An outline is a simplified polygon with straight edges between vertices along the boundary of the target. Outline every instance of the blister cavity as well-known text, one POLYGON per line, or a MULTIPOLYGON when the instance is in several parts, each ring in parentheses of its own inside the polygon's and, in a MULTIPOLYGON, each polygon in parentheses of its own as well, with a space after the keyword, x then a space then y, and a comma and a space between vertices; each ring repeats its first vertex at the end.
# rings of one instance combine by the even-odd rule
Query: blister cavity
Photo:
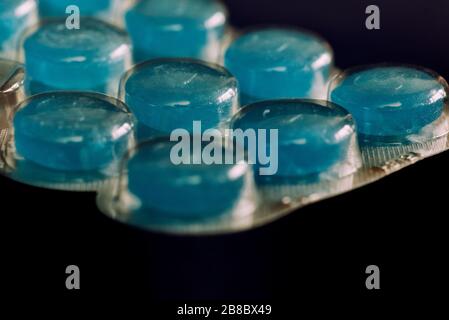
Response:
MULTIPOLYGON (((138 225, 146 229, 178 234, 212 234, 233 232, 253 228, 268 223, 302 207, 355 189, 373 182, 426 158, 449 148, 448 135, 432 138, 420 144, 409 144, 379 146, 360 143, 354 119, 348 111, 334 103, 326 101, 286 99, 260 102, 242 108, 233 118, 224 139, 228 149, 235 153, 243 149, 244 153, 243 160, 252 165, 254 180, 254 192, 258 200, 257 208, 243 219, 219 220, 189 224, 175 220, 164 224, 138 225), (273 150, 277 150, 278 165, 273 165, 273 150), (271 148, 277 135, 278 149, 271 148), (247 146, 251 138, 256 147, 247 146), (277 134, 270 134, 271 129, 277 129, 277 134), (259 139, 265 140, 265 144, 261 146, 259 139), (270 161, 261 163, 261 159, 270 161)), ((114 219, 137 225, 127 218, 130 212, 132 218, 134 211, 129 211, 128 192, 123 193, 119 190, 129 190, 127 182, 112 180, 99 191, 98 200, 99 209, 114 219)), ((179 195, 172 194, 172 198, 188 207, 191 200, 179 199, 179 195)), ((153 185, 153 193, 146 199, 154 199, 155 195, 160 196, 153 185)), ((168 177, 166 182, 174 189, 176 183, 170 184, 168 177)), ((151 215, 154 210, 147 210, 147 215, 151 215)), ((208 202, 204 198, 202 206, 208 202)), ((207 196, 211 199, 216 199, 211 195, 207 196)), ((169 151, 164 151, 167 158, 169 151)), ((447 101, 443 110, 447 109, 447 101)), ((146 179, 151 180, 150 174, 146 179)))
POLYGON ((222 42, 225 36, 227 19, 227 10, 219 1, 211 0, 167 0, 161 1, 147 0, 138 2, 126 13, 126 27, 132 40, 134 49, 134 59, 136 63, 150 59, 166 57, 182 57, 195 58, 217 63, 220 56, 222 42))
MULTIPOLYGON (((129 153, 123 161, 120 179, 111 182, 105 192, 99 193, 98 202, 101 210, 113 218, 128 224, 149 230, 164 230, 170 232, 220 232, 224 227, 232 229, 241 229, 252 225, 253 213, 258 203, 255 191, 251 167, 244 160, 231 164, 218 163, 208 164, 198 161, 202 156, 202 149, 194 150, 189 154, 184 154, 181 162, 176 161, 178 154, 174 151, 178 143, 170 141, 168 137, 161 137, 143 143, 129 153)), ((215 152, 225 158, 230 151, 220 143, 214 143, 215 152)), ((185 137, 188 141, 193 137, 185 137)))
POLYGON ((113 98, 100 94, 84 92, 53 92, 34 96, 18 105, 11 114, 10 126, 11 130, 5 145, 3 153, 3 158, 5 162, 3 173, 14 179, 27 184, 57 189, 86 191, 91 190, 96 190, 101 183, 117 175, 119 161, 127 151, 134 144, 134 118, 129 112, 125 104, 113 98))
POLYGON ((265 28, 253 30, 242 34, 227 48, 224 65, 235 75, 239 82, 241 90, 241 104, 244 105, 263 100, 286 98, 325 98, 327 83, 333 71, 333 52, 331 46, 319 36, 308 31, 279 28, 265 28))
POLYGON ((120 89, 120 97, 129 107, 136 116, 139 123, 138 138, 142 140, 159 136, 169 135, 175 130, 184 130, 188 132, 197 131, 201 132, 208 129, 223 127, 238 107, 238 90, 237 79, 223 67, 197 60, 168 58, 151 60, 138 65, 126 73, 122 79, 120 89), (194 128, 194 121, 197 121, 198 128, 194 128))
POLYGON ((27 30, 23 36, 20 56, 24 59, 27 72, 26 81, 27 94, 32 95, 45 92, 75 90, 99 92, 113 96, 117 96, 119 81, 123 73, 130 68, 132 62, 130 41, 126 33, 114 26, 93 18, 83 18, 79 29, 68 29, 65 20, 49 20, 27 30))
POLYGON ((391 64, 380 64, 352 68, 341 73, 332 80, 329 90, 329 99, 347 109, 355 118, 358 130, 360 144, 365 151, 365 162, 372 166, 377 166, 408 153, 417 153, 425 155, 443 151, 446 147, 447 135, 449 131, 448 86, 446 81, 436 73, 428 69, 416 66, 391 64))

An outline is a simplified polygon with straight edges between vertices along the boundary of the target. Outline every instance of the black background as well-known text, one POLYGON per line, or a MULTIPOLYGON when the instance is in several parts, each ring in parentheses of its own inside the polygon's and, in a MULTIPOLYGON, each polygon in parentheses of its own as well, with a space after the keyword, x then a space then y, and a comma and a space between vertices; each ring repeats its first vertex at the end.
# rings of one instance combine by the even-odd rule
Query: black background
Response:
MULTIPOLYGON (((382 301, 406 296, 415 298, 436 295, 438 289, 444 289, 447 270, 447 226, 445 217, 448 213, 448 172, 449 156, 447 152, 395 173, 379 182, 341 196, 304 208, 270 225, 243 233, 213 237, 176 237, 139 231, 110 220, 96 210, 94 194, 50 191, 29 187, 0 177, 0 201, 2 245, 2 287, 10 299, 22 302, 61 299, 69 303, 83 299, 94 301, 106 295, 113 306, 127 298, 186 303, 193 301, 293 301, 296 308, 301 308, 305 297, 328 301, 342 300, 347 302, 364 301, 374 308, 382 301), (65 290, 65 267, 72 263, 81 268, 81 291, 65 290), (365 268, 373 263, 381 268, 381 291, 368 291, 365 287, 365 268)), ((295 0, 228 0, 231 22, 240 28, 260 24, 290 24, 314 30, 328 39, 335 51, 337 65, 343 68, 359 64, 388 61, 418 64, 431 68, 449 79, 449 2, 444 0, 409 1, 401 0, 369 1, 295 0), (381 8, 381 30, 369 31, 365 28, 365 7, 375 3, 381 8)), ((169 318, 173 310, 167 309, 163 318, 169 318)), ((134 307, 143 305, 136 302, 134 307)))

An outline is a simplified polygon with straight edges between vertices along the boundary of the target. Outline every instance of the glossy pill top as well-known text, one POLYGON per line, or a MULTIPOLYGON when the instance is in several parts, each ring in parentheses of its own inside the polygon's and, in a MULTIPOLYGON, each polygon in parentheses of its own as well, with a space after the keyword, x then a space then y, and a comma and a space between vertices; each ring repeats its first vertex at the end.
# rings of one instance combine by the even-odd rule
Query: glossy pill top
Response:
POLYGON ((119 109, 116 104, 111 101, 105 96, 97 94, 74 92, 60 92, 58 93, 40 94, 23 103, 21 107, 14 116, 14 127, 16 132, 31 137, 36 140, 45 141, 63 144, 68 143, 88 143, 102 141, 106 142, 117 140, 130 133, 133 126, 132 119, 129 113, 124 109, 119 109))
POLYGON ((340 82, 340 88, 333 92, 337 96, 340 92, 342 97, 345 95, 344 90, 345 87, 352 91, 347 93, 351 98, 370 99, 374 99, 360 106, 366 108, 370 107, 379 109, 400 107, 405 108, 412 108, 416 106, 441 100, 446 96, 445 90, 443 86, 434 75, 419 69, 392 66, 390 67, 381 67, 365 70, 351 74, 340 82))
POLYGON ((86 18, 81 21, 81 29, 68 29, 65 24, 65 21, 53 21, 42 25, 28 36, 24 44, 24 48, 27 53, 47 59, 49 56, 54 60, 60 60, 64 62, 107 61, 122 59, 129 54, 129 41, 125 33, 118 29, 97 19, 86 18))
POLYGON ((147 102, 149 106, 153 105, 165 105, 169 107, 195 107, 195 103, 200 102, 210 104, 221 103, 233 99, 237 94, 237 81, 227 70, 217 65, 208 64, 197 60, 183 59, 160 59, 147 62, 140 65, 125 76, 122 82, 127 97, 130 96, 134 99, 140 99, 147 102))
POLYGON ((333 56, 330 46, 322 39, 310 33, 286 29, 273 28, 271 29, 263 29, 245 34, 234 41, 226 53, 226 62, 237 61, 243 65, 249 65, 253 68, 267 69, 274 71, 286 71, 287 67, 303 68, 312 71, 328 65, 332 62, 333 56))
MULTIPOLYGON (((226 19, 226 10, 224 6, 217 1, 209 0, 166 0, 162 1, 154 0, 145 0, 138 3, 133 9, 135 11, 146 16, 152 17, 169 18, 184 18, 198 20, 198 22, 209 28, 224 24, 226 19)), ((173 28, 177 28, 176 24, 173 28)))

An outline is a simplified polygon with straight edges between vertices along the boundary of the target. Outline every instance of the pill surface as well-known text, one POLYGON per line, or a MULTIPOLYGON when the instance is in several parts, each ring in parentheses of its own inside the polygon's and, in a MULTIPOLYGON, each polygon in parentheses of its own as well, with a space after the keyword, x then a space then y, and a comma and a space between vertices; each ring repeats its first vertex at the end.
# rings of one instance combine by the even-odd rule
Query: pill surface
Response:
POLYGON ((110 25, 95 19, 84 18, 80 29, 68 29, 63 21, 54 21, 42 24, 25 39, 24 46, 25 62, 27 70, 27 78, 26 82, 28 93, 33 94, 49 91, 62 90, 75 90, 94 91, 116 95, 120 76, 129 68, 131 61, 131 53, 129 41, 125 33, 110 25))
POLYGON ((14 136, 17 153, 26 160, 51 169, 71 171, 100 169, 109 165, 112 161, 120 159, 127 150, 133 126, 133 118, 119 102, 102 95, 91 93, 56 92, 37 95, 21 104, 14 116, 14 136))
MULTIPOLYGON (((246 129, 265 130, 268 137, 270 130, 277 130, 278 140, 270 140, 266 145, 266 150, 257 150, 258 154, 261 151, 275 159, 273 152, 277 152, 278 164, 278 169, 274 176, 288 178, 326 175, 330 177, 340 177, 353 172, 357 169, 354 165, 357 159, 353 159, 351 154, 356 154, 355 135, 355 124, 350 114, 342 108, 326 101, 314 100, 274 100, 251 104, 245 107, 234 116, 231 126, 235 129, 248 130, 246 129), (274 143, 278 144, 274 148, 270 145, 274 143)), ((262 166, 258 157, 257 166, 262 166)), ((258 138, 258 149, 262 146, 258 138)), ((245 145, 244 148, 252 151, 245 145)))
MULTIPOLYGON (((236 164, 206 164, 202 162, 198 164, 193 164, 193 155, 187 155, 188 163, 176 163, 172 156, 173 149, 177 143, 168 141, 157 141, 142 145, 129 160, 127 164, 128 180, 128 191, 139 201, 139 207, 132 216, 132 222, 142 224, 156 217, 197 218, 205 218, 222 214, 231 211, 239 202, 246 186, 245 180, 251 168, 243 161, 236 164)), ((223 153, 227 152, 224 148, 219 148, 223 153)))
POLYGON ((405 136, 419 133, 424 128, 439 118, 442 114, 447 94, 445 81, 438 76, 427 70, 418 67, 387 65, 376 65, 372 66, 356 68, 343 73, 333 81, 329 95, 329 99, 345 108, 352 113, 356 121, 359 133, 368 136, 377 136, 386 137, 405 136))
POLYGON ((37 9, 37 5, 35 0, 2 0, 0 3, 0 57, 12 59, 16 58, 20 36, 26 28, 36 23, 38 18, 37 9))
POLYGON ((126 26, 133 43, 135 63, 141 62, 147 59, 165 57, 187 57, 216 62, 220 52, 220 43, 224 36, 227 14, 223 5, 213 0, 142 0, 126 13, 126 26))
POLYGON ((176 129, 184 129, 190 132, 193 130, 193 121, 201 121, 202 130, 219 127, 229 118, 237 107, 238 97, 237 81, 229 72, 222 67, 195 60, 183 59, 159 59, 144 63, 129 71, 122 80, 120 97, 125 101, 137 118, 139 123, 162 134, 169 134, 176 129))
POLYGON ((235 75, 239 82, 241 90, 241 104, 243 105, 261 100, 284 98, 320 98, 325 97, 325 88, 332 67, 333 55, 330 46, 322 39, 309 33, 285 29, 260 29, 243 35, 233 42, 225 54, 225 66, 235 75))

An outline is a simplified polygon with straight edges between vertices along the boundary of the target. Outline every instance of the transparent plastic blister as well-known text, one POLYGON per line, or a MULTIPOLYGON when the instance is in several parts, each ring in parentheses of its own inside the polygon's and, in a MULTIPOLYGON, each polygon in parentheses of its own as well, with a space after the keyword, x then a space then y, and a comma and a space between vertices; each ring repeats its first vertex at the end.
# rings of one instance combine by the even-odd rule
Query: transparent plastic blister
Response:
MULTIPOLYGON (((280 28, 258 29, 242 33, 226 26, 226 13, 219 10, 216 23, 228 29, 220 47, 204 41, 205 48, 214 48, 199 55, 213 61, 219 55, 222 64, 229 64, 224 57, 239 37, 264 30, 270 34, 261 44, 271 50, 257 59, 262 64, 251 68, 253 49, 243 63, 239 56, 230 63, 238 67, 235 75, 225 68, 207 62, 183 58, 163 58, 144 62, 130 69, 131 48, 123 32, 112 27, 120 37, 118 55, 123 58, 112 78, 99 84, 76 89, 104 91, 115 96, 119 88, 119 100, 97 93, 67 91, 49 92, 33 96, 24 101, 26 84, 25 67, 15 62, 0 59, 0 173, 20 182, 41 187, 73 191, 96 191, 98 208, 113 219, 147 230, 179 234, 215 234, 242 231, 266 224, 304 206, 344 193, 373 182, 426 158, 449 149, 449 119, 448 84, 434 72, 420 67, 388 64, 359 67, 340 72, 333 64, 333 51, 324 39, 308 31, 280 28), (175 165, 157 151, 159 147, 174 146, 167 136, 175 129, 183 129, 194 138, 196 119, 202 121, 202 128, 195 133, 202 134, 211 130, 219 136, 221 150, 226 153, 243 149, 244 159, 228 165, 175 165), (261 175, 262 163, 249 161, 251 152, 245 145, 234 145, 231 129, 278 130, 279 168, 273 175, 261 175), (43 99, 46 111, 61 104, 57 97, 70 96, 73 101, 44 115, 38 112, 24 115, 23 111, 43 99), (96 106, 106 103, 110 108, 99 117, 96 112, 80 113, 76 106, 89 106, 86 100, 80 104, 79 99, 95 100, 96 106), (262 77, 250 75, 250 80, 266 79, 255 89, 267 88, 256 93, 244 91, 246 72, 262 71, 262 77), (139 129, 144 122, 149 129, 142 138, 153 137, 150 141, 140 143, 139 129), (298 52, 311 47, 312 54, 299 57, 298 52), (286 94, 282 83, 294 83, 286 94), (264 100, 251 102, 244 94, 264 100), (276 63, 263 59, 272 54, 276 63), (123 76, 119 87, 118 75, 123 76), (141 81, 131 81, 141 76, 141 81)), ((90 56, 92 62, 106 61, 96 71, 108 73, 110 56, 96 46, 90 56)), ((67 58, 75 69, 83 64, 85 55, 74 55, 67 58)), ((81 72, 79 76, 87 81, 73 81, 75 85, 94 82, 99 79, 81 72)), ((54 77, 69 81, 63 66, 54 77)), ((50 23, 45 21, 22 35, 24 40, 40 26, 50 23)), ((47 68, 40 61, 29 68, 47 68)), ((42 80, 51 75, 44 70, 38 78, 42 80)), ((60 55, 56 54, 56 62, 61 62, 60 55)), ((58 87, 63 81, 52 81, 58 87)))
POLYGON ((224 66, 239 79, 241 92, 240 100, 242 105, 264 100, 290 98, 326 99, 326 90, 328 82, 335 70, 333 49, 326 40, 316 33, 304 29, 281 26, 268 25, 248 29, 236 34, 224 54, 224 66))
POLYGON ((128 10, 125 16, 126 27, 133 42, 134 50, 134 61, 138 63, 151 59, 166 57, 186 57, 200 59, 214 63, 218 61, 222 42, 226 31, 228 13, 226 8, 221 2, 213 0, 167 0, 163 1, 142 1, 138 2, 128 10))
POLYGON ((3 166, 1 173, 13 179, 30 185, 54 189, 77 191, 94 191, 99 189, 101 185, 118 174, 118 166, 122 157, 134 143, 134 118, 123 103, 111 97, 96 93, 80 92, 71 91, 47 93, 36 95, 22 102, 13 108, 8 117, 8 134, 3 144, 1 156, 3 166))
POLYGON ((28 96, 51 91, 84 91, 97 92, 117 97, 120 78, 132 65, 132 50, 130 40, 126 32, 114 25, 99 19, 88 17, 83 17, 80 22, 82 27, 78 28, 67 28, 65 18, 49 18, 29 27, 22 33, 17 50, 17 60, 22 61, 26 68, 25 90, 28 96))
MULTIPOLYGON (((188 157, 189 164, 173 164, 170 149, 176 144, 167 137, 159 137, 142 143, 128 153, 123 160, 119 179, 111 180, 100 192, 97 199, 97 204, 102 211, 112 218, 131 225, 149 230, 161 230, 178 233, 220 233, 224 230, 241 230, 253 226, 254 213, 259 204, 258 196, 255 189, 253 173, 249 164, 243 161, 232 164, 222 164, 208 165, 200 163, 194 164, 195 157, 202 157, 199 153, 195 153, 188 157)), ((223 155, 230 152, 222 142, 213 142, 223 155)))
MULTIPOLYGON (((165 218, 154 224, 140 224, 133 221, 132 225, 148 230, 178 234, 215 234, 241 231, 263 225, 280 218, 302 207, 355 189, 376 181, 382 178, 428 157, 449 149, 449 134, 429 139, 424 142, 409 144, 370 145, 365 143, 358 144, 357 131, 351 132, 349 129, 348 142, 344 156, 336 166, 332 166, 318 174, 300 176, 262 178, 258 176, 257 164, 253 166, 254 186, 254 195, 251 199, 257 199, 256 210, 247 212, 243 215, 224 213, 217 219, 203 220, 173 220, 165 218)), ((132 210, 126 196, 126 179, 118 180, 112 180, 99 191, 97 202, 101 211, 112 218, 129 224, 129 215, 132 210)), ((243 114, 251 112, 251 108, 255 109, 272 104, 287 103, 298 104, 311 103, 326 108, 341 110, 341 108, 328 101, 310 100, 278 100, 258 103, 244 108, 234 117, 234 121, 243 114)), ((449 121, 447 117, 448 105, 446 98, 441 121, 449 121)), ((345 120, 351 128, 351 115, 345 120)))
POLYGON ((240 139, 240 146, 248 152, 248 157, 251 161, 256 163, 255 167, 259 174, 256 173, 256 181, 266 200, 279 202, 295 195, 319 197, 323 193, 327 193, 329 189, 342 190, 348 187, 353 175, 362 165, 362 160, 358 144, 353 118, 348 112, 339 106, 330 102, 321 100, 285 99, 259 102, 247 106, 240 110, 232 119, 230 125, 233 130, 239 129, 245 132, 252 130, 257 131, 259 139, 265 139, 269 134, 271 139, 271 131, 276 130, 276 147, 272 148, 273 141, 269 141, 270 145, 261 150, 261 143, 267 144, 263 141, 257 141, 257 149, 251 150, 251 142, 247 139, 242 146, 240 139), (270 156, 270 162, 258 163, 264 161, 263 154, 270 156), (266 131, 264 135, 260 138, 260 130, 266 131))
MULTIPOLYGON (((211 219, 189 218, 174 220, 165 215, 157 215, 153 210, 136 211, 134 197, 129 195, 127 163, 128 159, 124 160, 122 179, 110 181, 99 193, 97 200, 100 210, 112 218, 149 230, 173 233, 204 234, 234 232, 265 224, 303 205, 352 189, 363 164, 358 147, 352 118, 345 110, 329 102, 314 100, 279 100, 256 103, 240 110, 231 121, 231 127, 242 127, 235 125, 249 114, 254 113, 265 116, 269 107, 276 123, 288 123, 285 130, 290 130, 295 127, 296 113, 305 117, 304 124, 312 129, 320 119, 325 123, 318 123, 320 130, 322 125, 331 124, 337 119, 331 132, 324 136, 332 139, 322 144, 324 151, 316 150, 316 158, 330 150, 337 157, 331 161, 325 160, 319 164, 301 162, 297 163, 284 151, 306 136, 313 140, 306 130, 288 132, 284 135, 280 134, 280 142, 279 157, 286 157, 278 163, 297 167, 266 178, 260 175, 260 165, 256 162, 252 164, 247 152, 244 159, 252 165, 253 171, 249 176, 248 191, 243 193, 239 202, 245 204, 233 212, 224 212, 211 219), (134 216, 154 217, 155 213, 159 219, 153 223, 138 221, 134 216), (332 140, 334 132, 339 136, 332 140), (301 107, 308 110, 301 112, 301 107), (255 210, 244 210, 251 207, 255 210)), ((236 153, 241 149, 245 150, 245 146, 234 142, 231 138, 231 134, 227 134, 224 139, 224 144, 236 153)), ((152 176, 148 175, 142 184, 145 188, 157 190, 152 176)), ((313 152, 314 146, 301 144, 294 147, 300 148, 296 152, 313 152)), ((175 190, 177 183, 168 176, 166 180, 172 183, 175 190)), ((176 191, 172 191, 172 202, 177 200, 176 191)), ((213 200, 205 194, 203 201, 208 202, 213 200)), ((316 132, 319 140, 322 136, 321 132, 316 132)), ((190 206, 189 201, 185 201, 184 206, 190 206)), ((220 206, 218 201, 214 206, 220 206)), ((250 127, 255 123, 250 122, 250 127)), ((209 170, 213 170, 212 164, 209 170)), ((224 188, 221 192, 227 192, 224 188)))
POLYGON ((169 135, 173 130, 180 129, 190 132, 195 130, 195 122, 200 126, 199 131, 226 126, 227 122, 238 107, 238 96, 239 92, 237 79, 220 65, 214 64, 199 60, 187 58, 162 58, 147 61, 136 65, 125 73, 120 80, 119 98, 126 103, 135 115, 138 121, 137 138, 142 141, 159 136, 169 135))
POLYGON ((370 65, 352 68, 340 73, 330 83, 328 95, 328 99, 337 103, 352 113, 358 123, 359 142, 363 152, 364 163, 370 167, 381 166, 402 156, 416 154, 423 158, 447 149, 447 142, 449 130, 448 84, 443 78, 433 71, 419 66, 385 63, 384 64, 370 65), (349 90, 342 85, 349 83, 349 90), (353 108, 353 101, 359 101, 353 108), (347 99, 341 91, 346 91, 347 99))

